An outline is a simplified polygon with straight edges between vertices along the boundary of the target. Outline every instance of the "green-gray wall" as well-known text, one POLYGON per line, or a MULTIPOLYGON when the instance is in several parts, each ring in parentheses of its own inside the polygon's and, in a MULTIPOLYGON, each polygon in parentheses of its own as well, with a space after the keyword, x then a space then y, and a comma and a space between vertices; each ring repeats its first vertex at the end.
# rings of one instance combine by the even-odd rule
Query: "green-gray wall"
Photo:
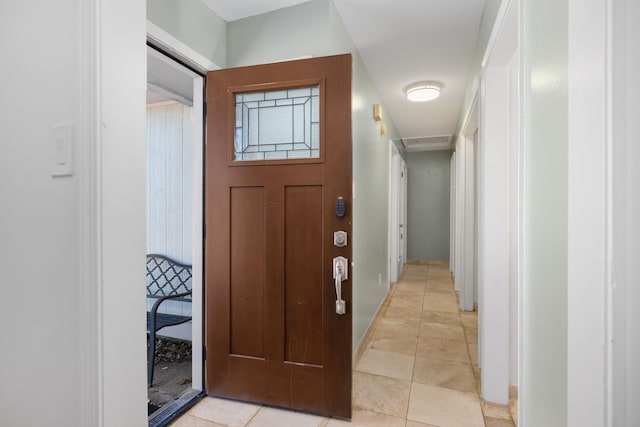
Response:
POLYGON ((200 0, 147 0, 147 20, 153 23, 221 68, 225 67, 227 50, 226 33, 226 23, 200 0))
POLYGON ((372 106, 376 103, 382 104, 381 98, 370 77, 331 0, 313 0, 306 3, 229 23, 227 37, 227 63, 228 67, 250 65, 311 55, 315 57, 336 54, 351 53, 353 58, 352 115, 353 137, 353 178, 355 191, 353 195, 353 235, 351 241, 353 245, 353 348, 358 345, 381 304, 388 292, 389 275, 388 242, 388 213, 389 187, 388 183, 390 140, 399 138, 398 133, 391 119, 386 120, 387 134, 384 138, 379 135, 379 124, 372 119, 372 106))
POLYGON ((523 425, 532 426, 561 427, 567 425, 567 393, 568 241, 567 226, 568 204, 568 34, 568 0, 523 0, 522 5, 522 52, 525 68, 523 77, 525 118, 524 123, 524 169, 525 173, 524 216, 524 280, 523 378, 521 386, 523 425))
POLYGON ((450 238, 450 169, 451 151, 426 151, 420 152, 407 153, 408 180, 407 203, 407 235, 408 259, 417 260, 449 260, 450 238))
POLYGON ((347 53, 347 51, 337 52, 332 50, 330 41, 329 10, 328 0, 320 1, 315 0, 309 2, 275 11, 230 22, 227 27, 227 67, 234 67, 252 65, 298 58, 304 56, 324 56, 339 53, 347 53))

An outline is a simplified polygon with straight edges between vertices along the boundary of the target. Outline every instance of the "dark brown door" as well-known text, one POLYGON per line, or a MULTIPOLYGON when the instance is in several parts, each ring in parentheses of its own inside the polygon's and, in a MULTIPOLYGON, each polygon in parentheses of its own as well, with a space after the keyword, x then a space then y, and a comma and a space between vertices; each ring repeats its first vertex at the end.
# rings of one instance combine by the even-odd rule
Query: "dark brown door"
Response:
POLYGON ((351 104, 351 54, 215 71, 207 75, 206 220, 206 386, 207 394, 349 418, 351 414, 351 357, 352 335, 351 276, 342 283, 342 298, 346 303, 346 314, 337 314, 333 258, 341 255, 351 262, 351 201, 352 179, 351 104), (347 246, 334 245, 334 231, 347 231, 347 246), (339 197, 343 198, 346 208, 344 217, 336 214, 336 204, 339 197))

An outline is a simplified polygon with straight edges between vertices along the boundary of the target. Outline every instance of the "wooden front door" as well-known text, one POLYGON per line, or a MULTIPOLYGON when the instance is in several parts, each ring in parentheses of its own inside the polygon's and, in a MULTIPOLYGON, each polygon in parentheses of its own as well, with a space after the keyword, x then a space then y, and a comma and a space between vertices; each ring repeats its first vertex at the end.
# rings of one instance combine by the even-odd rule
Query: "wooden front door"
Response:
POLYGON ((351 357, 352 335, 351 274, 342 284, 342 298, 346 303, 346 314, 336 314, 336 288, 334 278, 334 257, 345 257, 350 271, 351 250, 352 143, 351 138, 351 55, 336 56, 214 71, 207 75, 207 128, 205 201, 206 235, 205 279, 206 283, 206 386, 207 394, 349 418, 351 414, 351 357), (347 246, 334 245, 334 231, 347 232, 347 246), (346 207, 343 217, 336 210, 340 196, 346 207))

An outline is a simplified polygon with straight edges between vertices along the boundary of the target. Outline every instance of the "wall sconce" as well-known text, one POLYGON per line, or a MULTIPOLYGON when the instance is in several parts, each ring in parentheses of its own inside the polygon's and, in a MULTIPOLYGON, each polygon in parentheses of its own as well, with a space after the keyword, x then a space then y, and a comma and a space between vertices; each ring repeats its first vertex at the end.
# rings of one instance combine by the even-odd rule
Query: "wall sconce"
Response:
POLYGON ((386 135, 387 131, 386 129, 386 125, 383 123, 381 123, 380 130, 380 134, 381 136, 386 135))
POLYGON ((373 104, 373 117, 376 122, 378 122, 382 121, 382 112, 380 104, 373 104))

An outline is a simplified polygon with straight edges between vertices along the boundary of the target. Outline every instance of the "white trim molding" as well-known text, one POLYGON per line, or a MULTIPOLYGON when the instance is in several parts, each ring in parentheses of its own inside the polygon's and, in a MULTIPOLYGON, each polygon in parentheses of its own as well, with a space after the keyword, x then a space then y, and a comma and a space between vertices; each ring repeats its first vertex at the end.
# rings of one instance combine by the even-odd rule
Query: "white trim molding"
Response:
POLYGON ((567 416, 568 426, 606 426, 606 397, 610 391, 606 388, 606 322, 608 298, 607 290, 612 279, 609 262, 611 253, 607 241, 611 228, 610 201, 608 186, 611 179, 610 153, 612 141, 608 116, 610 111, 609 98, 610 77, 608 73, 610 59, 607 45, 609 40, 608 15, 608 0, 568 0, 568 266, 568 354, 567 381, 568 401, 567 416))
POLYGON ((78 183, 78 261, 79 271, 81 319, 80 332, 81 336, 79 353, 80 361, 80 425, 102 427, 103 423, 104 404, 103 383, 102 332, 101 291, 102 282, 99 268, 101 257, 99 190, 99 116, 100 112, 98 98, 99 72, 99 44, 100 0, 79 2, 78 73, 78 94, 76 140, 83 143, 76 144, 76 175, 78 183))
POLYGON ((187 45, 152 22, 147 19, 147 38, 155 45, 182 60, 200 72, 205 73, 208 71, 221 69, 221 67, 217 65, 204 56, 187 45))

